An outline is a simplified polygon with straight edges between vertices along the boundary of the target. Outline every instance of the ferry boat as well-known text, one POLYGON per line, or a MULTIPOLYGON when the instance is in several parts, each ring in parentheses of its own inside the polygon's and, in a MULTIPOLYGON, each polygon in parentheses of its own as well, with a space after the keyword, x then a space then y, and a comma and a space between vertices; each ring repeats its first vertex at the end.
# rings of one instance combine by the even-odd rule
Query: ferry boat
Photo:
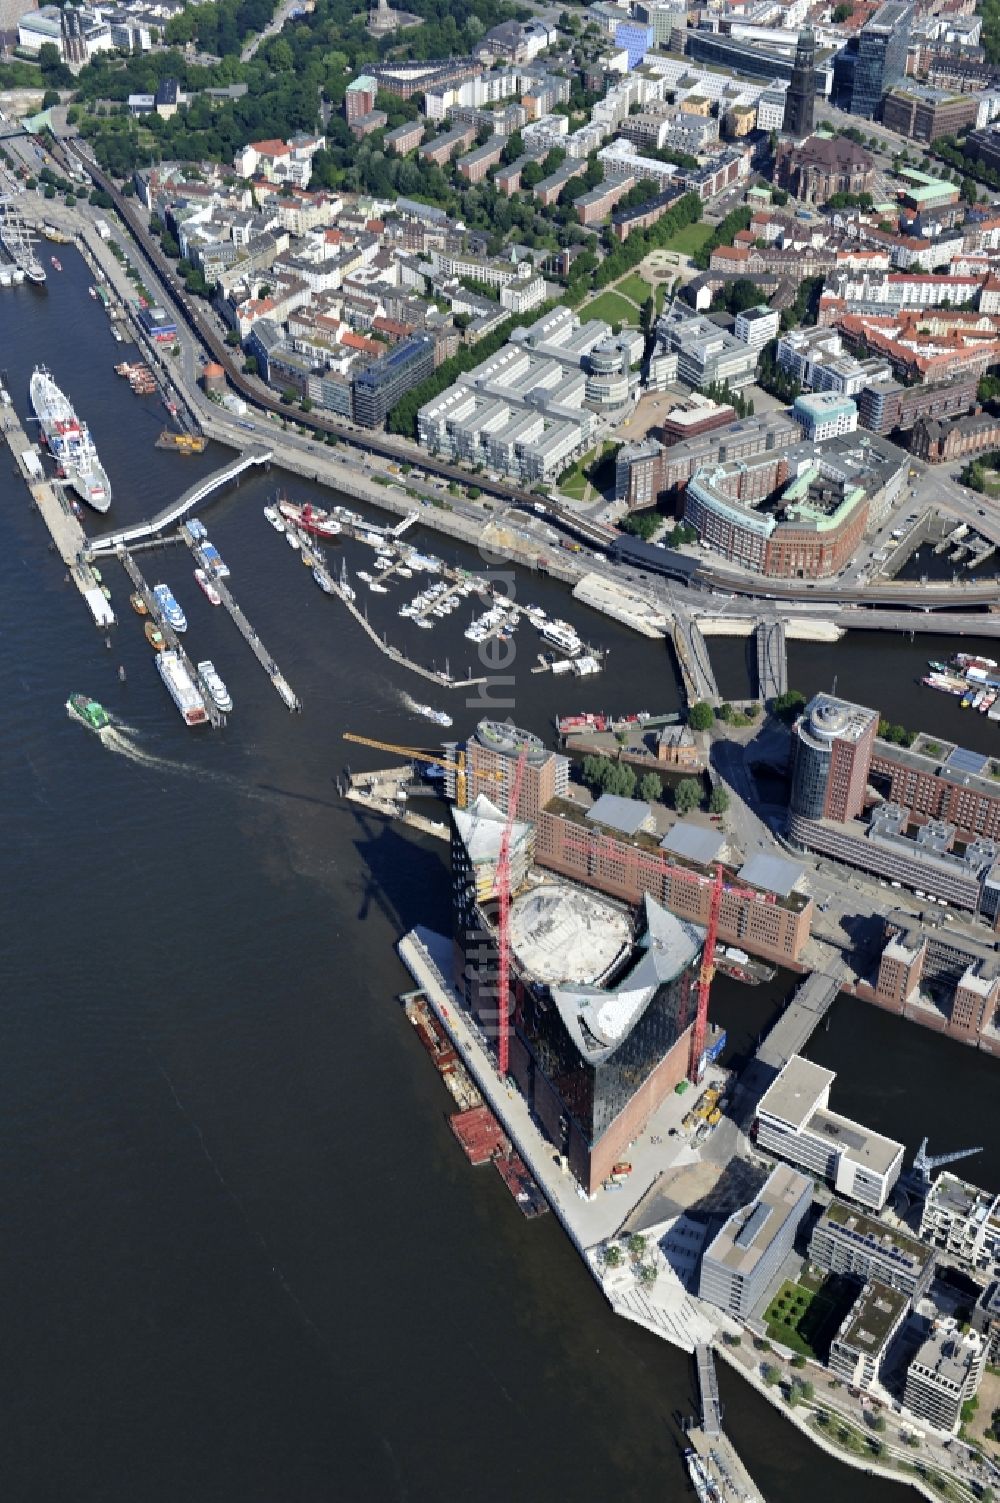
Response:
POLYGON ((186 616, 167 585, 163 583, 159 583, 154 586, 152 593, 169 625, 179 633, 187 631, 187 621, 186 616))
POLYGON ((134 590, 129 597, 130 605, 138 616, 148 616, 148 607, 144 598, 140 592, 134 590))
POLYGON ((197 664, 197 671, 203 683, 217 707, 225 713, 233 709, 233 702, 227 687, 211 660, 203 660, 197 664))
POLYGON ((188 726, 204 723, 209 718, 203 696, 191 677, 180 655, 176 651, 168 650, 159 654, 156 659, 157 669, 180 714, 188 726))
POLYGON ((540 629, 540 635, 545 640, 571 656, 575 656, 582 651, 583 643, 573 628, 566 621, 552 620, 544 623, 540 629))
POLYGON ((194 576, 200 588, 213 606, 220 606, 222 599, 220 593, 202 568, 195 568, 194 576))
POLYGON ((449 728, 453 723, 452 717, 445 712, 436 710, 432 706, 421 704, 413 704, 414 711, 437 724, 449 728))
POLYGON ((66 703, 66 709, 73 716, 78 719, 90 729, 100 732, 110 724, 110 719, 107 713, 99 703, 88 696, 80 694, 71 694, 66 703))
POLYGON ((579 714, 557 717, 556 722, 557 731, 563 735, 571 734, 576 731, 605 732, 611 728, 611 722, 607 716, 590 712, 585 712, 579 714))
POLYGON ((50 260, 51 264, 54 270, 58 272, 62 272, 63 268, 61 263, 55 255, 51 255, 50 260))
POLYGON ((83 500, 100 514, 107 511, 111 502, 111 490, 106 473, 100 461, 87 425, 78 418, 69 400, 59 388, 46 368, 40 365, 35 367, 29 386, 30 400, 42 434, 61 475, 83 500))
POLYGON ((278 504, 278 510, 283 517, 315 535, 329 538, 339 536, 343 530, 341 524, 328 512, 306 503, 301 506, 282 499, 278 504))
POLYGON ((146 638, 149 643, 157 652, 161 652, 165 650, 167 646, 166 639, 161 631, 152 620, 146 620, 144 627, 146 638))
POLYGON ((692 1447, 683 1453, 689 1476, 695 1490, 699 1503, 721 1503, 720 1494, 705 1464, 692 1447))

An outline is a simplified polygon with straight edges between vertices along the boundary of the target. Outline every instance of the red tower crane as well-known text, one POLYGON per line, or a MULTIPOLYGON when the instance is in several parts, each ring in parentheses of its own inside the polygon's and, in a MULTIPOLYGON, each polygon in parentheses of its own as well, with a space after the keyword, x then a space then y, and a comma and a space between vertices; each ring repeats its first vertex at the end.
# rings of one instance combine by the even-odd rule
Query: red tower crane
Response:
POLYGON ((510 847, 527 757, 527 748, 523 747, 519 754, 508 799, 505 825, 502 835, 498 860, 496 881, 499 904, 497 992, 497 1052, 498 1070, 501 1078, 506 1078, 509 1066, 510 964, 509 914, 510 906, 510 847))
POLYGON ((720 862, 716 867, 716 873, 712 889, 708 925, 699 974, 697 1010, 692 1032, 688 1074, 688 1079, 694 1084, 699 1083, 701 1072, 701 1059, 705 1048, 710 990, 715 970, 714 961, 723 888, 723 867, 720 862))

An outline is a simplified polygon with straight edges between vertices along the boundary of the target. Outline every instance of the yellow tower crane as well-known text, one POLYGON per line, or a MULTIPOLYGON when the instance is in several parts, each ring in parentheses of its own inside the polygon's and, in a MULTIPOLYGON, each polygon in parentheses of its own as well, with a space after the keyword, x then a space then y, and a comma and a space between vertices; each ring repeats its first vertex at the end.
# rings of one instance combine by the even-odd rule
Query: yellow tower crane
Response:
MULTIPOLYGON (((457 749, 454 759, 450 759, 428 750, 383 741, 349 732, 343 732, 343 739, 361 745, 380 750, 398 753, 411 760, 425 762, 456 774, 456 802, 459 808, 467 808, 467 781, 465 752, 457 749)), ((501 780, 503 775, 496 773, 491 775, 501 780)))

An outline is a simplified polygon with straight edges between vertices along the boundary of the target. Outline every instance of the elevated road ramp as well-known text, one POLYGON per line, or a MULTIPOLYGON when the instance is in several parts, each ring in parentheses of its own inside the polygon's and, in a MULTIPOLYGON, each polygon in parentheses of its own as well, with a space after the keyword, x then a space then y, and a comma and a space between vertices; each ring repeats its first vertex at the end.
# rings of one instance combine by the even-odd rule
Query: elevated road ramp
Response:
POLYGON ((216 491, 236 480, 250 468, 268 465, 273 459, 272 449, 257 444, 241 454, 224 467, 190 486, 178 500, 169 505, 146 522, 91 538, 86 549, 88 558, 114 554, 120 547, 128 547, 156 536, 179 521, 216 491))

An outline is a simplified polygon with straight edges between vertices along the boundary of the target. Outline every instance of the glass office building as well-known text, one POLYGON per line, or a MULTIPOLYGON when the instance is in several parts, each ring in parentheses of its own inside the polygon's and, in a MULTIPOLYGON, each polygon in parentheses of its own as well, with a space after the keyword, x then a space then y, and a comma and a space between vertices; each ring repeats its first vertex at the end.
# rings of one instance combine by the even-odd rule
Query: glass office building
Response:
POLYGON ((880 115, 882 100, 888 88, 903 78, 914 8, 911 0, 888 0, 834 61, 833 103, 839 108, 870 119, 880 115))

